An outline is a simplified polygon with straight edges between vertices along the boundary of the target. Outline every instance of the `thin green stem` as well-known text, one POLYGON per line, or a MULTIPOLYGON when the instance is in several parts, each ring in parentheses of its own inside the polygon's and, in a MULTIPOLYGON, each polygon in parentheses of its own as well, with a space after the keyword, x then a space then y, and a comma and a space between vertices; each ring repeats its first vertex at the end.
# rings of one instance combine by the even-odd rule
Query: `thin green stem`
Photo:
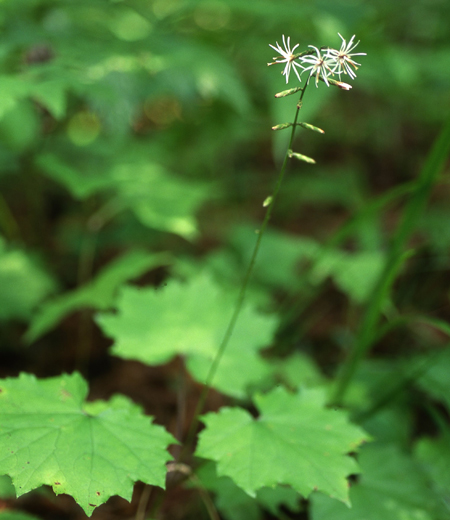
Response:
POLYGON ((204 487, 199 479, 194 475, 190 475, 189 479, 195 486, 197 488, 200 497, 206 509, 211 520, 220 520, 220 517, 216 509, 213 501, 210 496, 208 492, 204 487))
POLYGON ((449 119, 435 142, 416 183, 415 189, 406 207, 391 246, 385 266, 374 289, 357 335, 355 345, 348 358, 338 379, 333 398, 334 404, 340 404, 360 363, 372 345, 377 335, 376 329, 385 299, 394 281, 396 273, 405 257, 405 247, 415 227, 418 218, 424 208, 432 188, 445 161, 450 151, 450 119, 449 119))
POLYGON ((138 506, 135 517, 135 520, 145 520, 146 516, 146 512, 148 504, 152 492, 153 486, 145 485, 142 491, 139 501, 138 506))
POLYGON ((288 161, 292 150, 299 113, 307 84, 301 90, 301 94, 297 105, 288 146, 271 199, 266 211, 264 219, 258 233, 258 235, 250 261, 239 292, 234 310, 224 336, 209 370, 205 382, 204 386, 195 410, 194 417, 189 430, 185 446, 182 457, 192 444, 197 428, 200 414, 201 414, 218 367, 235 327, 242 308, 245 296, 248 286, 256 261, 262 238, 271 217, 274 205, 280 190, 285 174, 288 161))

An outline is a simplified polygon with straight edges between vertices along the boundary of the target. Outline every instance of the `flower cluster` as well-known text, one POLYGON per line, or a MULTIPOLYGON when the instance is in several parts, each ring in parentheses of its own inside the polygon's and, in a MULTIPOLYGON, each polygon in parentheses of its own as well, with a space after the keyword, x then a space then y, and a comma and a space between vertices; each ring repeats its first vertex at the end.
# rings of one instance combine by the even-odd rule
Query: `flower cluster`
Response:
POLYGON ((353 80, 356 76, 355 72, 360 64, 353 60, 353 56, 366 55, 366 53, 351 53, 360 42, 354 43, 354 35, 348 42, 338 33, 342 41, 340 50, 328 48, 319 49, 315 46, 309 45, 313 50, 295 54, 298 44, 291 49, 290 44, 290 37, 282 37, 284 50, 276 41, 276 46, 272 45, 269 46, 279 53, 280 57, 274 57, 272 62, 267 65, 280 64, 286 64, 282 73, 286 78, 286 83, 288 83, 291 70, 293 69, 299 81, 301 81, 301 75, 305 72, 309 71, 308 80, 314 76, 316 88, 320 79, 324 81, 327 86, 330 86, 330 82, 346 90, 350 90, 351 86, 340 81, 342 74, 348 75, 353 80), (331 77, 335 75, 339 77, 339 81, 334 81, 331 77))

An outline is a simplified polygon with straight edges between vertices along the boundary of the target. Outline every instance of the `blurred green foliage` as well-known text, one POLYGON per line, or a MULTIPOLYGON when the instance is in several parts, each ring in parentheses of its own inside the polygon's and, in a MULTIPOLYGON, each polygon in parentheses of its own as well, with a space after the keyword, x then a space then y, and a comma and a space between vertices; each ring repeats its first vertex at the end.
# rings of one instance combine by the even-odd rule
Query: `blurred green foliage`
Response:
MULTIPOLYGON (((147 294, 139 325, 146 330, 151 304, 162 315, 187 307, 183 319, 192 340, 209 314, 218 314, 210 325, 218 338, 230 309, 217 313, 215 305, 237 293, 263 216, 263 202, 271 192, 288 140, 288 133, 270 131, 272 125, 293 120, 295 98, 274 99, 274 94, 287 88, 280 69, 265 67, 274 54, 270 46, 284 34, 301 46, 340 46, 338 33, 361 41, 357 51, 366 53, 351 92, 310 83, 301 112, 301 119, 326 130, 324 136, 302 130, 296 135, 295 150, 315 158, 317 165, 291 164, 257 262, 248 297, 255 314, 268 319, 253 335, 259 337, 277 315, 278 331, 257 344, 272 349, 248 363, 258 369, 252 375, 230 363, 231 383, 227 389, 226 366, 215 389, 246 401, 254 388, 265 390, 277 385, 330 387, 353 347, 366 309, 373 305, 373 292, 389 256, 398 221, 411 198, 425 157, 450 113, 450 3, 446 0, 387 1, 347 0, 4 0, 0 1, 0 368, 2 377, 22 370, 48 375, 80 367, 80 343, 94 344, 90 357, 83 350, 84 372, 108 370, 107 348, 93 332, 95 311, 120 310, 123 294, 147 294), (210 272, 211 285, 167 299, 173 287, 192 288, 199 272, 210 272), (63 368, 50 352, 60 352, 63 343, 67 357, 63 368), (131 282, 146 289, 122 287, 131 282)), ((359 364, 343 402, 381 445, 363 451, 361 465, 369 474, 350 491, 358 505, 352 512, 320 495, 311 501, 310 518, 356 518, 365 499, 375 507, 371 519, 437 518, 450 508, 448 431, 450 359, 448 353, 449 294, 450 194, 447 168, 432 184, 426 207, 414 216, 414 226, 390 289, 379 297, 380 321, 371 333, 368 358, 359 364), (393 461, 406 473, 421 472, 392 492, 400 478, 389 464, 375 472, 376 460, 393 461), (423 321, 424 315, 442 322, 423 321)), ((226 503, 234 485, 224 477, 210 477, 204 487, 217 495, 217 506, 227 518, 260 518, 264 510, 277 512, 260 497, 249 505, 249 496, 226 503)), ((197 380, 207 371, 207 363, 174 346, 163 360, 182 352, 197 380)))

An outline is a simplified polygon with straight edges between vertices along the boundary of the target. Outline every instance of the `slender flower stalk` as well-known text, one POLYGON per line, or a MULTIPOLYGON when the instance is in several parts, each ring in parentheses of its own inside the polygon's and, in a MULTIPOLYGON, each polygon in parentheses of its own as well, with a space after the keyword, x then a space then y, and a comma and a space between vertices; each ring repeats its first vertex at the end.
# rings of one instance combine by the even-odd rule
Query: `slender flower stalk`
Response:
POLYGON ((286 41, 284 34, 282 37, 284 51, 280 46, 277 41, 275 46, 268 44, 272 48, 282 56, 282 60, 280 57, 274 57, 273 60, 275 60, 267 65, 286 63, 285 67, 282 73, 286 78, 286 84, 288 83, 291 70, 295 70, 294 71, 299 81, 301 81, 301 77, 296 68, 297 67, 303 69, 302 65, 296 61, 296 57, 294 54, 295 49, 300 45, 296 44, 291 50, 290 45, 290 37, 288 37, 286 41))
POLYGON ((257 237, 250 261, 244 276, 233 313, 220 345, 207 374, 203 389, 197 404, 194 415, 194 419, 191 423, 183 449, 179 457, 178 461, 183 460, 193 443, 196 430, 198 426, 199 417, 202 412, 217 369, 236 325, 238 318, 242 308, 249 283, 260 247, 262 238, 269 222, 275 202, 279 193, 286 171, 289 159, 292 155, 292 148, 303 98, 307 87, 307 83, 302 87, 299 100, 297 103, 296 110, 293 122, 291 126, 291 133, 289 142, 273 193, 262 202, 266 212, 261 226, 258 232, 257 237))
POLYGON ((344 38, 340 51, 327 48, 319 50, 316 46, 309 45, 311 49, 300 53, 294 54, 299 44, 296 44, 291 50, 290 37, 282 35, 283 48, 277 43, 269 46, 281 55, 273 58, 273 62, 267 65, 280 64, 285 64, 282 72, 288 84, 291 70, 294 70, 296 76, 300 83, 302 72, 310 71, 308 79, 303 87, 297 87, 278 93, 275 97, 285 97, 301 91, 300 97, 297 103, 293 122, 277 125, 272 129, 279 130, 291 127, 291 133, 289 143, 273 193, 264 200, 263 205, 266 209, 265 217, 259 230, 251 258, 243 279, 234 310, 216 354, 208 371, 202 392, 197 404, 184 447, 177 461, 183 460, 193 443, 199 420, 216 372, 236 325, 242 308, 249 283, 255 264, 263 235, 267 227, 286 172, 288 162, 290 158, 313 164, 315 160, 303 154, 295 153, 292 148, 297 125, 316 132, 323 133, 321 129, 304 122, 298 122, 299 112, 302 106, 303 98, 311 77, 315 76, 316 87, 321 79, 327 86, 334 85, 348 91, 352 86, 330 78, 336 73, 339 77, 343 73, 348 74, 352 79, 356 76, 350 66, 356 69, 357 63, 353 61, 351 52, 357 44, 353 45, 354 35, 347 45, 344 38))

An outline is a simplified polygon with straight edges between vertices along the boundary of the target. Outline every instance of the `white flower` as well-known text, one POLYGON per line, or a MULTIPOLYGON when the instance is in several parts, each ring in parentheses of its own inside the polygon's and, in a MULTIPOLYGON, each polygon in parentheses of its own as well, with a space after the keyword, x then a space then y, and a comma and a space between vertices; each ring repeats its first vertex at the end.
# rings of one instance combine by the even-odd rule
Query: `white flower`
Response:
POLYGON ((290 46, 290 37, 288 37, 286 42, 285 37, 283 34, 282 39, 283 39, 284 51, 276 41, 276 47, 269 44, 269 46, 279 53, 282 57, 282 59, 279 57, 274 57, 273 60, 275 60, 267 65, 286 63, 286 65, 282 73, 282 74, 286 76, 286 82, 287 84, 292 67, 299 81, 301 81, 301 78, 296 68, 297 67, 303 68, 299 65, 301 64, 295 61, 294 53, 295 49, 299 46, 299 44, 295 45, 291 51, 290 46))
POLYGON ((349 75, 351 79, 357 78, 355 72, 360 64, 356 62, 352 59, 353 56, 362 55, 366 55, 366 53, 350 53, 359 43, 359 41, 353 46, 354 34, 347 44, 345 39, 338 33, 342 41, 340 50, 330 49, 327 50, 327 57, 332 59, 336 63, 332 71, 340 76, 343 73, 349 75))
POLYGON ((308 80, 315 74, 315 81, 317 88, 320 76, 321 76, 327 86, 329 86, 328 77, 334 73, 332 67, 336 66, 336 62, 326 54, 322 55, 317 47, 310 45, 308 46, 315 50, 317 55, 315 56, 311 54, 309 55, 301 56, 300 59, 302 63, 311 64, 307 67, 302 67, 304 71, 311 70, 308 80))

